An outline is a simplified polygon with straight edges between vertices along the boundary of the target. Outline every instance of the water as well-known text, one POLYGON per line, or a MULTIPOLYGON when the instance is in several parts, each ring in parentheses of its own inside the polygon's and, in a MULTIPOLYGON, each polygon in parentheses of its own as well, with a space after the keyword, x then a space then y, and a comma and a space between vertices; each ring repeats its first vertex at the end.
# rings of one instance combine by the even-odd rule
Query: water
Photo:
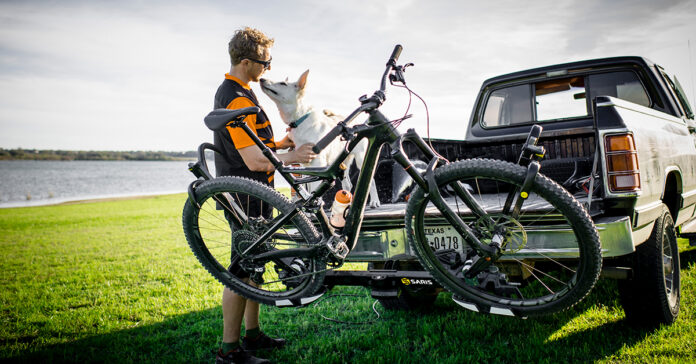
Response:
MULTIPOLYGON (((189 184, 194 180, 194 176, 188 171, 188 161, 18 161, 0 161, 0 208, 5 207, 33 206, 87 199, 180 193, 185 192, 189 184)), ((286 184, 279 175, 276 175, 276 185, 286 184)), ((212 173, 214 174, 213 162, 208 162, 212 173)))

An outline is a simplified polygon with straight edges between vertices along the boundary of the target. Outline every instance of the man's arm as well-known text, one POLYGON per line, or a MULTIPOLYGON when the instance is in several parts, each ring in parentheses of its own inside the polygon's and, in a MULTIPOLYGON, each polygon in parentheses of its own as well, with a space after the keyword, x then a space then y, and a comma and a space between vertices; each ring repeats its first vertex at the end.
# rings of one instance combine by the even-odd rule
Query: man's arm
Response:
MULTIPOLYGON (((246 166, 252 171, 273 171, 275 168, 267 158, 263 154, 260 148, 255 145, 239 149, 238 149, 238 151, 246 166)), ((308 143, 290 152, 276 155, 284 164, 301 163, 308 163, 317 156, 312 150, 314 144, 308 143)))

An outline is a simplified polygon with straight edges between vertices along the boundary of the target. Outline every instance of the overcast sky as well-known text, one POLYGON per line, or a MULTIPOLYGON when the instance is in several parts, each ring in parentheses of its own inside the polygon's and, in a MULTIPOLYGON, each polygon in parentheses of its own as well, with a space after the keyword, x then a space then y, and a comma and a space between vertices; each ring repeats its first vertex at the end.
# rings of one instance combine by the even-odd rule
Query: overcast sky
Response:
MULTIPOLYGON (((677 75, 693 103, 696 56, 696 0, 687 1, 453 1, 245 1, 151 1, 0 1, 0 148, 17 148, 103 150, 193 150, 203 141, 212 141, 212 135, 201 121, 213 105, 213 96, 229 67, 227 43, 235 30, 247 25, 260 29, 275 39, 272 70, 264 77, 271 79, 295 79, 309 68, 308 99, 319 109, 328 108, 345 115, 358 105, 357 98, 376 89, 387 58, 397 42, 405 47, 400 61, 416 63, 406 73, 409 86, 427 101, 430 112, 430 130, 433 137, 463 138, 476 93, 485 78, 532 67, 592 58, 637 54, 651 59, 677 75)), ((403 114, 408 100, 403 90, 391 88, 383 112, 394 118, 403 114)), ((285 128, 273 103, 253 85, 272 121, 277 137, 284 135, 285 128)), ((415 128, 425 134, 426 122, 423 106, 413 103, 414 117, 404 122, 400 128, 415 128)))

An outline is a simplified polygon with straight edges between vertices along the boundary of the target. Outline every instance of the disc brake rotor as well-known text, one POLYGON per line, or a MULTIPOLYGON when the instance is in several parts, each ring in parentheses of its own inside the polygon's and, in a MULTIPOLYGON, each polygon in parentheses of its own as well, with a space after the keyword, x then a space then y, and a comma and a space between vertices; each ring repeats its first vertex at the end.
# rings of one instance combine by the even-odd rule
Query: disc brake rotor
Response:
POLYGON ((506 215, 488 215, 490 216, 480 218, 475 222, 473 226, 483 239, 489 240, 493 238, 494 234, 499 233, 503 233, 503 240, 501 244, 501 249, 503 254, 510 254, 518 252, 526 246, 527 240, 527 235, 525 230, 518 220, 512 218, 506 215))

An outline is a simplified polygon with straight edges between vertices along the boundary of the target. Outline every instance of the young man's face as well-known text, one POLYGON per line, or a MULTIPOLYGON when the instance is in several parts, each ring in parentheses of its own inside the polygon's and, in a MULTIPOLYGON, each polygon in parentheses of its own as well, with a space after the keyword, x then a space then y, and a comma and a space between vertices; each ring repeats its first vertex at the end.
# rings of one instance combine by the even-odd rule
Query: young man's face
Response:
MULTIPOLYGON (((249 60, 245 60, 248 62, 247 67, 247 73, 250 81, 258 82, 263 74, 266 70, 271 68, 270 63, 268 64, 268 68, 262 64, 249 60)), ((263 48, 261 54, 261 58, 257 61, 270 61, 271 59, 270 53, 268 48, 263 48)))

